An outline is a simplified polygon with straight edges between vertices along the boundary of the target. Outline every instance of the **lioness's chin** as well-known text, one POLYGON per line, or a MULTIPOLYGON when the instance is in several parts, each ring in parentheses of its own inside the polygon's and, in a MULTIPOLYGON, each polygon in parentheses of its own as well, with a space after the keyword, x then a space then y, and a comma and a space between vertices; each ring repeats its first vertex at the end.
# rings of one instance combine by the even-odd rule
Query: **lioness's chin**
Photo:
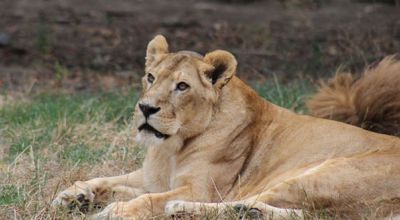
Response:
POLYGON ((155 137, 157 136, 153 133, 149 131, 144 130, 138 132, 135 138, 136 143, 143 146, 158 146, 162 144, 165 140, 164 138, 155 137))
POLYGON ((146 147, 155 147, 164 149, 167 152, 175 152, 180 149, 183 145, 183 139, 178 134, 172 135, 167 138, 158 138, 153 134, 147 131, 141 131, 136 134, 135 140, 137 144, 146 147))

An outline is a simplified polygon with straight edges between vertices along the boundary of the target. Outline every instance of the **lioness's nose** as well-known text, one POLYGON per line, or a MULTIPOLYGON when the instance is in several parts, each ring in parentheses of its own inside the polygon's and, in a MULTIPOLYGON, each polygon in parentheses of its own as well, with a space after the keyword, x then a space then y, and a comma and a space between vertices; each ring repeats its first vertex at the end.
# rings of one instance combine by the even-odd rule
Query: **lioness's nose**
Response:
POLYGON ((145 104, 139 104, 139 107, 140 109, 143 113, 146 118, 153 114, 157 113, 160 109, 160 107, 155 107, 145 104))

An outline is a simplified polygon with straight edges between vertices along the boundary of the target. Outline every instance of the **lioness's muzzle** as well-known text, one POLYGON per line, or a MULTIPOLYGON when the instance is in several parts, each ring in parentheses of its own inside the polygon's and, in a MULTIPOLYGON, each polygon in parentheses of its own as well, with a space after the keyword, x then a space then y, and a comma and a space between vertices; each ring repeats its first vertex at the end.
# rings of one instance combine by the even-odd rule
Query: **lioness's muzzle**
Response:
POLYGON ((139 126, 138 130, 140 131, 145 130, 149 132, 154 133, 157 138, 161 138, 165 139, 169 137, 171 135, 164 134, 157 130, 153 127, 147 123, 145 123, 140 126, 139 126))

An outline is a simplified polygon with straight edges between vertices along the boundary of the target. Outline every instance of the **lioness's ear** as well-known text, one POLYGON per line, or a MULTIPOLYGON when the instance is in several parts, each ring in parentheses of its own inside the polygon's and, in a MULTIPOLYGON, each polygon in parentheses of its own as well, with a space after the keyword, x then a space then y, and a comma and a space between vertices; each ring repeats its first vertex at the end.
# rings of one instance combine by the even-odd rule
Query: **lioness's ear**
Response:
POLYGON ((147 47, 146 60, 146 61, 145 65, 148 66, 155 60, 155 56, 168 53, 168 44, 165 37, 161 35, 158 35, 152 39, 149 43, 147 47))
POLYGON ((215 68, 205 73, 215 87, 220 89, 221 88, 228 83, 235 73, 236 72, 237 62, 234 56, 230 53, 226 51, 222 50, 216 50, 205 55, 204 60, 204 62, 208 63, 214 67, 215 68))

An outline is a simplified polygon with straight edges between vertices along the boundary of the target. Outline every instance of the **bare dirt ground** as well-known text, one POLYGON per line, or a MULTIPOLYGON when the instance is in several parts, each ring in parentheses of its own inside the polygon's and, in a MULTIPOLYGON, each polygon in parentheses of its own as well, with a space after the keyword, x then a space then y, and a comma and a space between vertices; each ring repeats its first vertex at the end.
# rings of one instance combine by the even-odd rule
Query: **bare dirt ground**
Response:
POLYGON ((374 4, 350 0, 267 0, 248 3, 229 3, 218 1, 172 0, 167 1, 157 0, 51 0, 1 0, 0 5, 0 88, 11 90, 33 91, 48 86, 64 87, 73 91, 94 88, 107 89, 135 84, 142 74, 146 43, 157 33, 163 34, 169 39, 172 50, 190 49, 203 53, 217 48, 226 49, 234 53, 239 61, 239 75, 246 80, 268 80, 273 73, 285 81, 300 75, 315 78, 331 75, 339 65, 352 71, 358 71, 368 63, 376 61, 386 55, 397 53, 400 49, 400 9, 398 5, 378 3, 374 4))

